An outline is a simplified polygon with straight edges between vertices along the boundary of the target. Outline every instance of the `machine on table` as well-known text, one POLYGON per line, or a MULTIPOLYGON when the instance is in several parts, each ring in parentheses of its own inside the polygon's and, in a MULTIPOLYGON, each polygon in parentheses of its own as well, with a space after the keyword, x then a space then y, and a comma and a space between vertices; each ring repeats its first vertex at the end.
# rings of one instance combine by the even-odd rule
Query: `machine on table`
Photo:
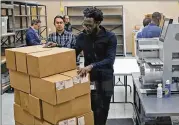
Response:
POLYGON ((145 90, 144 93, 156 93, 156 90, 158 83, 163 83, 163 87, 165 87, 165 82, 170 79, 171 85, 171 89, 172 93, 178 93, 179 91, 179 24, 172 24, 173 20, 171 19, 165 19, 164 25, 162 31, 160 38, 154 38, 138 39, 137 44, 137 56, 141 74, 140 76, 140 80, 142 84, 142 89, 140 90, 145 90))

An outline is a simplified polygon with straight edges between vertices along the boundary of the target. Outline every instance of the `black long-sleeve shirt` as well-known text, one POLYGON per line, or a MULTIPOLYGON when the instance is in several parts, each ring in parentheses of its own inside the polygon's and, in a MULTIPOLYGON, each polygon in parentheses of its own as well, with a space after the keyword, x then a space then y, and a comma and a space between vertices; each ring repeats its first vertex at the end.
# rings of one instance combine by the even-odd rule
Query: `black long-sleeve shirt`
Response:
POLYGON ((115 34, 111 32, 106 30, 104 27, 100 26, 100 30, 98 34, 95 36, 86 35, 83 31, 78 37, 77 37, 75 49, 76 49, 76 54, 78 55, 82 50, 84 54, 84 56, 85 66, 92 65, 93 65, 93 68, 90 74, 91 81, 107 81, 113 79, 113 75, 114 69, 113 71, 113 66, 115 59, 116 54, 117 40, 115 34))

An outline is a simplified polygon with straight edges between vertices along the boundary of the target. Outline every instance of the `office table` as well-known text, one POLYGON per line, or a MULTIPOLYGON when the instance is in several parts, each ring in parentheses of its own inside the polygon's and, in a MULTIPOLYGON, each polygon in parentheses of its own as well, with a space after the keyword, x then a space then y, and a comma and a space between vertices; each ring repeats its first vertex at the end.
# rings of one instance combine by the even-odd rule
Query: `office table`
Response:
POLYGON ((125 88, 125 101, 123 102, 115 102, 114 99, 114 92, 113 94, 112 103, 130 103, 132 102, 128 102, 127 99, 127 76, 132 76, 132 73, 139 72, 140 72, 139 69, 137 62, 138 61, 134 58, 128 58, 124 57, 126 58, 117 58, 115 59, 114 68, 114 86, 116 85, 115 82, 115 76, 124 76, 124 85, 123 85, 125 88))
POLYGON ((132 74, 134 86, 134 110, 138 115, 138 119, 141 123, 141 120, 139 118, 139 114, 141 110, 141 109, 140 109, 142 105, 142 109, 143 108, 145 117, 153 117, 170 116, 179 116, 179 95, 177 94, 172 96, 168 98, 163 98, 161 99, 156 97, 156 95, 149 95, 143 94, 140 92, 141 84, 139 80, 139 73, 134 73, 132 74))
POLYGON ((6 61, 6 57, 5 56, 1 56, 1 65, 5 63, 6 61))

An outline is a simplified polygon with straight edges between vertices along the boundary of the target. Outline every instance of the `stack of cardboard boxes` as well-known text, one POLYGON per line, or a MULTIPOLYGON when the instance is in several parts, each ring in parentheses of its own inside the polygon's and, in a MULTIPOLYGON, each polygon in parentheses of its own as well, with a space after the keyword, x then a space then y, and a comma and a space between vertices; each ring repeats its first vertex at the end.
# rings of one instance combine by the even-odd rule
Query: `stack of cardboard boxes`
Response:
POLYGON ((7 67, 9 68, 10 76, 10 80, 11 86, 15 89, 14 93, 15 97, 14 112, 14 117, 16 125, 79 125, 94 125, 93 111, 91 111, 90 88, 90 84, 88 76, 83 78, 79 77, 76 70, 76 60, 75 51, 71 49, 63 48, 42 48, 42 46, 30 46, 32 47, 27 47, 8 49, 6 51, 7 67))

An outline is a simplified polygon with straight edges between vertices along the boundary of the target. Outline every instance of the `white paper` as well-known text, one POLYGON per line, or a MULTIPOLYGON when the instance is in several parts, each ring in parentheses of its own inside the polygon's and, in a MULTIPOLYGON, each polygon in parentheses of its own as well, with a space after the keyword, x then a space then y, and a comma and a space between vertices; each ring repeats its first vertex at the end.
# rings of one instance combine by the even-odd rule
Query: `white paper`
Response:
POLYGON ((78 119, 78 125, 85 125, 85 121, 84 116, 79 118, 78 119))
POLYGON ((79 84, 80 82, 80 76, 76 76, 72 78, 74 79, 73 80, 74 84, 79 84))
POLYGON ((5 26, 5 24, 6 23, 2 22, 2 26, 5 26))
POLYGON ((68 125, 68 121, 67 120, 59 122, 59 124, 57 125, 68 125))
POLYGON ((65 89, 65 85, 63 81, 58 81, 60 82, 56 82, 56 89, 59 90, 65 89))
POLYGON ((68 125, 68 120, 65 120, 64 123, 64 125, 68 125))
POLYGON ((68 125, 77 125, 76 118, 73 118, 71 119, 68 120, 68 125))
POLYGON ((64 122, 62 120, 61 123, 60 121, 58 125, 64 125, 64 122))
POLYGON ((65 86, 66 90, 68 88, 73 87, 73 80, 71 79, 69 80, 64 81, 65 86))
POLYGON ((89 81, 88 79, 88 75, 85 76, 87 77, 81 77, 81 83, 85 83, 89 81))

